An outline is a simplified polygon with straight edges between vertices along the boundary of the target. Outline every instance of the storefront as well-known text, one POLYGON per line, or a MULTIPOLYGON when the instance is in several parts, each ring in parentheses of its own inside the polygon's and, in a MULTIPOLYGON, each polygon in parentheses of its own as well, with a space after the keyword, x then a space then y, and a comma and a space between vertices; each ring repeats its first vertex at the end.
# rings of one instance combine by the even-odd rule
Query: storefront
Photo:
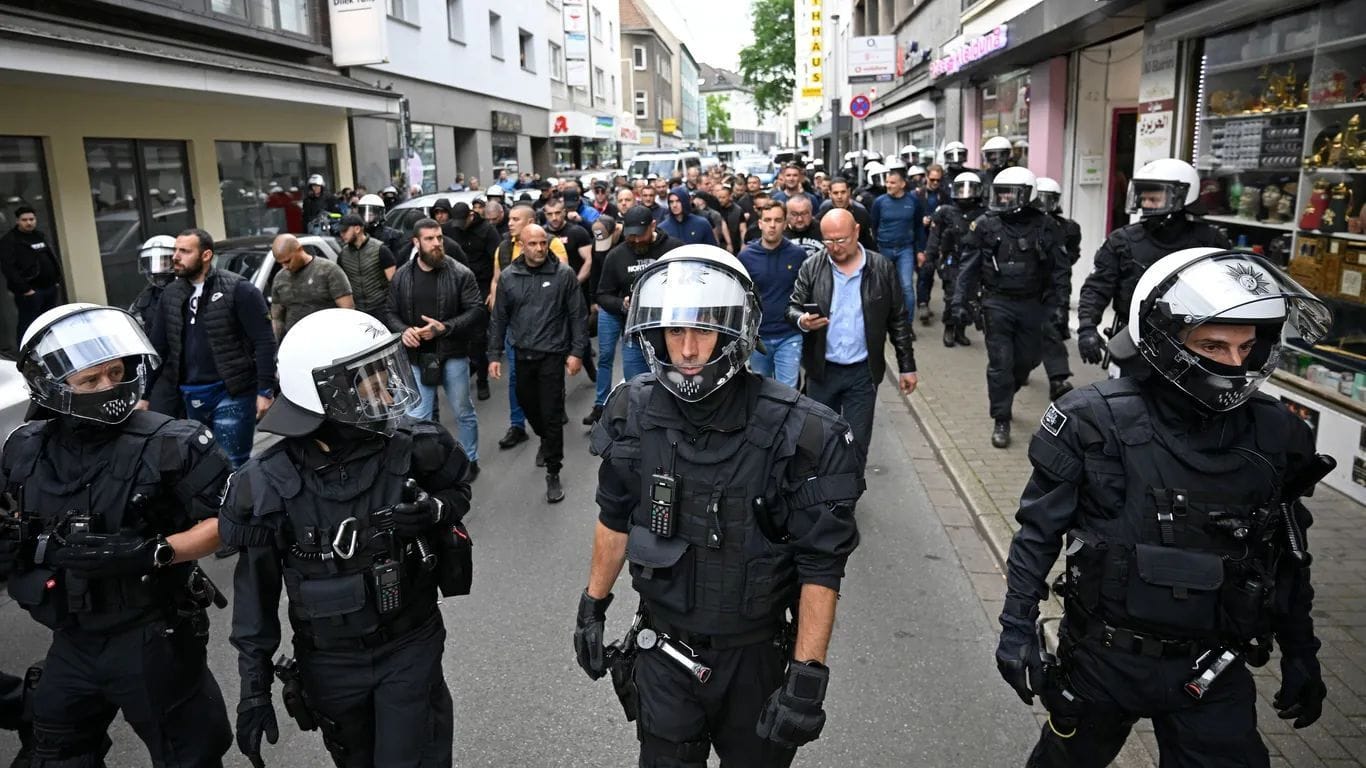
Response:
POLYGON ((1202 179, 1200 197, 1206 220, 1226 230, 1235 246, 1266 255, 1326 302, 1335 317, 1330 335, 1313 347, 1290 340, 1272 380, 1263 390, 1281 399, 1315 430, 1319 451, 1336 457, 1338 465, 1327 484, 1366 503, 1366 255, 1366 225, 1361 204, 1366 197, 1366 20, 1358 3, 1342 0, 1271 16, 1264 9, 1212 6, 1222 24, 1198 23, 1200 7, 1157 24, 1158 32, 1185 48, 1175 118, 1177 143, 1187 146, 1202 179))
POLYGON ((556 170, 597 168, 616 157, 616 126, 614 117, 596 115, 573 111, 550 112, 549 127, 556 170))

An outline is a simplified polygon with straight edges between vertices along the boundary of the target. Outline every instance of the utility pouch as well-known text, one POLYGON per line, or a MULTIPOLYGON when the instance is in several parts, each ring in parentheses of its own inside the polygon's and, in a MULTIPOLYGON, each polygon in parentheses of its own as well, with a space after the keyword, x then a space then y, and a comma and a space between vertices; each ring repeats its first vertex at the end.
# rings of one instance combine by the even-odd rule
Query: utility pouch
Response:
POLYGON ((1220 597, 1223 624, 1221 631, 1240 640, 1248 640, 1270 634, 1272 613, 1270 604, 1272 588, 1253 573, 1240 578, 1229 579, 1222 587, 1220 597))
POLYGON ((1108 543, 1098 534, 1091 531, 1075 529, 1068 532, 1065 552, 1068 568, 1064 573, 1068 576, 1064 581, 1066 588, 1065 598, 1076 599, 1087 612, 1095 612, 1099 606, 1104 575, 1105 559, 1109 551, 1108 543))
POLYGON ((311 621, 322 619, 337 618, 360 611, 365 607, 367 602, 365 576, 362 572, 333 577, 308 579, 292 578, 287 572, 285 581, 291 606, 301 618, 311 621))
POLYGON ((1134 554, 1134 567, 1130 570, 1127 588, 1126 608, 1130 617, 1141 622, 1175 628, 1186 634, 1193 632, 1210 632, 1216 628, 1219 605, 1219 591, 1224 579, 1223 562, 1217 555, 1154 545, 1136 544, 1134 554))
POLYGON ((432 353, 419 353, 417 357, 421 383, 425 386, 431 387, 440 386, 443 382, 443 362, 440 354, 432 353))
POLYGON ((58 628, 65 623, 68 616, 66 595, 62 580, 53 568, 37 567, 22 574, 16 574, 9 579, 7 586, 8 594, 39 623, 52 629, 58 628))
POLYGON ((694 557, 688 542, 681 537, 664 538, 657 536, 643 526, 633 526, 628 536, 627 553, 634 587, 644 600, 668 610, 685 613, 692 609, 694 580, 693 575, 694 557))
POLYGON ((613 686, 628 722, 634 722, 639 714, 639 694, 634 678, 634 670, 637 657, 635 653, 621 655, 610 667, 610 672, 613 686))
POLYGON ((302 732, 316 730, 318 726, 312 712, 307 703, 301 675, 296 660, 283 657, 275 664, 276 676, 282 681, 282 698, 288 714, 295 720, 302 732))
POLYGON ((445 597, 463 596, 470 593, 472 585, 472 540, 463 523, 456 522, 449 529, 441 538, 441 551, 438 558, 438 584, 441 594, 445 597))

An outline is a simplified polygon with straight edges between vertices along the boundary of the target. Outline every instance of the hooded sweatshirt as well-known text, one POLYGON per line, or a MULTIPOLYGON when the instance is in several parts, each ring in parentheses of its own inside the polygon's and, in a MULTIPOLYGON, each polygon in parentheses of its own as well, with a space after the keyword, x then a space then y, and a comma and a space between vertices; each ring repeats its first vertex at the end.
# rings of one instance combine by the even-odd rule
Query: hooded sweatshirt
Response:
POLYGON ((717 245, 711 223, 705 218, 691 212, 691 197, 685 186, 681 185, 672 189, 669 194, 670 199, 677 197, 682 204, 683 212, 681 216, 673 214, 671 210, 659 224, 659 230, 680 241, 684 244, 699 244, 717 245))

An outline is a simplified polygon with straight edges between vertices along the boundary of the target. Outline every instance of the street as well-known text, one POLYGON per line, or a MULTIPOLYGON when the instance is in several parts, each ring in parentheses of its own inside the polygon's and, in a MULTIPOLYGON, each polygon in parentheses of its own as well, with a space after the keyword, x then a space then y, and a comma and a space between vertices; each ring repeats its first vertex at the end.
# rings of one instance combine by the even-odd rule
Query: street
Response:
MULTIPOLYGON (((867 474, 868 488, 857 508, 863 542, 850 561, 828 663, 832 670, 823 737, 798 753, 797 766, 996 766, 1022 763, 1036 735, 1036 718, 998 678, 992 656, 997 628, 978 595, 1000 595, 1000 575, 900 396, 884 382, 867 474)), ((580 419, 591 409, 592 386, 583 374, 569 381, 564 503, 545 504, 543 470, 534 467, 535 439, 503 452, 496 445, 506 428, 506 383, 492 382, 493 398, 480 404, 482 474, 474 485, 474 506, 466 521, 476 545, 474 593, 441 604, 449 637, 444 663, 456 710, 456 766, 624 766, 635 764, 635 725, 626 723, 608 680, 591 683, 575 664, 571 643, 574 609, 586 579, 596 508, 593 499, 598 461, 590 455, 580 419)), ((47 633, 5 597, 0 597, 0 621, 6 626, 5 666, 17 674, 45 651, 47 633)), ((281 741, 262 750, 268 766, 330 766, 318 733, 302 734, 288 718, 276 695, 281 741)), ((236 657, 227 640, 229 613, 214 611, 209 661, 227 699, 230 718, 237 700, 236 657)), ((147 765, 146 751, 120 718, 113 727, 109 768, 147 765)), ((635 603, 628 578, 621 579, 609 614, 608 637, 620 637, 631 619, 635 603)), ((232 598, 230 561, 207 561, 204 566, 232 598)), ((0 733, 0 758, 12 755, 17 745, 12 733, 0 733)), ((224 764, 247 766, 234 745, 224 764)), ((450 428, 451 407, 442 403, 443 422, 450 428)))

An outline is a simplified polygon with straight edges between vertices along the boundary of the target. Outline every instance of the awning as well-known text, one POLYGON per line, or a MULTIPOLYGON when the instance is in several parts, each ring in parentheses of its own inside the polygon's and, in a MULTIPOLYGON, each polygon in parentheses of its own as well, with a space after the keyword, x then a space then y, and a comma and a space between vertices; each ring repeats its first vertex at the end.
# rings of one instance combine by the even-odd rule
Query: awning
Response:
POLYGON ((865 119, 865 129, 873 129, 885 126, 898 124, 908 120, 933 120, 937 114, 933 100, 925 98, 907 100, 903 103, 884 109, 879 109, 865 119))
POLYGON ((288 64, 244 55, 228 55, 208 49, 180 46, 166 39, 111 32, 72 21, 0 14, 0 69, 33 75, 65 77, 213 94, 329 106, 363 113, 398 114, 400 93, 382 90, 327 69, 288 64))

